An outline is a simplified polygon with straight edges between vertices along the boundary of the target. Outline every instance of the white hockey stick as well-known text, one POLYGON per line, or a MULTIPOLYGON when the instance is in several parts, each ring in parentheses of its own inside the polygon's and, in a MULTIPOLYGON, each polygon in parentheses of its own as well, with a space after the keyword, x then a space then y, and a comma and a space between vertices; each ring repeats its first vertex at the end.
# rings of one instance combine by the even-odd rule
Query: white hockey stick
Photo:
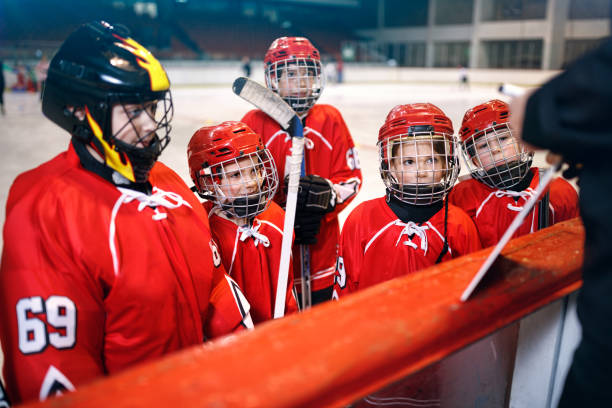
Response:
POLYGON ((233 86, 234 93, 255 106, 272 118, 284 129, 288 129, 292 121, 299 122, 297 134, 292 137, 291 155, 286 165, 289 169, 289 175, 287 199, 285 214, 279 271, 274 311, 274 318, 279 318, 284 316, 291 249, 300 176, 302 169, 304 142, 300 119, 290 106, 277 94, 268 88, 261 85, 256 82, 244 77, 235 79, 233 86))
POLYGON ((498 86, 498 91, 503 94, 512 97, 517 97, 523 95, 526 91, 526 89, 509 83, 503 83, 498 86))
POLYGON ((461 301, 465 302, 473 292, 477 286, 503 249, 512 237, 516 231, 522 224, 524 220, 548 186, 552 180, 556 172, 560 169, 561 163, 560 163, 549 168, 541 177, 538 185, 533 196, 526 202, 522 210, 516 216, 500 240, 472 280, 461 296, 461 301))

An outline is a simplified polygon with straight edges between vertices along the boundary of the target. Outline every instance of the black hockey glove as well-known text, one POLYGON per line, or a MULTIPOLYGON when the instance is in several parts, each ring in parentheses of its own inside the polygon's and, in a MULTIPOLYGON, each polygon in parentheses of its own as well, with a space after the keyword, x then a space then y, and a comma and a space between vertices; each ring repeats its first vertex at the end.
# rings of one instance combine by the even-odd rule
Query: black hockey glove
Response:
MULTIPOLYGON (((295 224, 294 229, 296 238, 295 243, 299 245, 309 244, 310 245, 317 243, 316 236, 320 229, 320 223, 325 214, 332 211, 335 207, 336 202, 335 193, 331 184, 328 180, 316 175, 301 176, 297 197, 295 224)), ((287 185, 287 178, 285 181, 285 190, 287 185)))

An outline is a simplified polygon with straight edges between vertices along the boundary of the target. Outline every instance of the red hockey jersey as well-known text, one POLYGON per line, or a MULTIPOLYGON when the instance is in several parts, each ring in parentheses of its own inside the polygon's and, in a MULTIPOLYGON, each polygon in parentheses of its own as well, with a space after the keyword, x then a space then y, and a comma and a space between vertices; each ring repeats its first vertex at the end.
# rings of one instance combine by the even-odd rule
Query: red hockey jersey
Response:
POLYGON ((7 203, 0 280, 0 339, 5 357, 4 372, 8 394, 13 403, 34 398, 42 398, 69 390, 100 375, 114 373, 136 363, 149 360, 237 329, 250 308, 235 283, 225 274, 218 251, 211 237, 203 209, 194 210, 194 205, 202 207, 179 176, 159 162, 151 170, 150 181, 154 188, 151 195, 116 187, 94 173, 83 169, 72 145, 69 149, 48 162, 19 176, 11 187, 7 203))
MULTIPOLYGON (((340 297, 349 293, 369 287, 379 283, 423 269, 434 265, 444 247, 444 227, 445 209, 443 208, 424 223, 402 222, 386 203, 385 197, 362 202, 351 213, 344 224, 340 240, 340 246, 334 291, 334 297, 340 297)), ((448 208, 447 231, 448 252, 443 256, 442 261, 458 257, 481 248, 476 228, 470 218, 459 208, 449 204, 448 208)))
MULTIPOLYGON (((474 221, 478 229, 481 242, 484 247, 495 246, 519 211, 523 210, 523 206, 535 192, 539 181, 539 168, 532 168, 533 178, 528 188, 520 192, 494 189, 479 181, 471 178, 460 182, 450 191, 449 202, 463 209, 474 221)), ((574 187, 562 178, 555 178, 549 186, 549 219, 550 225, 579 216, 578 197, 574 187)), ((539 210, 537 203, 513 236, 515 238, 538 230, 539 210)))
MULTIPOLYGON (((255 217, 252 228, 240 227, 233 222, 219 215, 217 207, 211 209, 212 203, 208 202, 204 204, 209 210, 209 219, 213 236, 220 246, 222 262, 227 272, 241 287, 251 306, 250 312, 254 323, 259 323, 273 318, 279 270, 284 220, 284 212, 281 207, 272 201, 267 210, 255 217)), ((293 278, 290 274, 288 278, 286 298, 285 315, 295 312, 299 309, 293 293, 293 278)))
MULTIPOLYGON (((318 175, 332 181, 338 196, 338 203, 334 211, 326 215, 322 221, 316 244, 310 246, 311 252, 312 291, 324 289, 333 285, 339 233, 338 214, 355 196, 361 187, 362 178, 359 161, 353 140, 341 115, 337 109, 329 105, 315 104, 306 116, 304 131, 306 173, 318 175)), ((261 111, 253 110, 245 115, 242 121, 262 136, 264 142, 274 158, 280 179, 284 179, 286 172, 285 165, 287 157, 291 155, 291 137, 277 123, 261 111)), ((293 264, 296 288, 301 288, 300 261, 293 264)), ((283 191, 281 187, 275 199, 280 205, 283 200, 283 191)), ((299 249, 295 246, 292 251, 299 257, 299 249)))

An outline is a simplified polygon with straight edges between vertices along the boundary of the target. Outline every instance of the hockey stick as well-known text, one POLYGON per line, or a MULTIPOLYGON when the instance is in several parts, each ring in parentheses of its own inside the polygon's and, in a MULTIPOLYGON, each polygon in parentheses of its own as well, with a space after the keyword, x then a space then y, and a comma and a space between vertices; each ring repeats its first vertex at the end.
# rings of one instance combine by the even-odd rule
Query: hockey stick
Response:
MULTIPOLYGON (((255 106, 265 113, 278 123, 286 131, 293 122, 295 133, 292 138, 291 156, 285 165, 289 167, 289 175, 287 199, 281 249, 281 254, 274 310, 274 318, 281 318, 284 314, 292 240, 296 209, 300 175, 305 172, 303 128, 301 120, 293 110, 278 94, 254 81, 244 77, 240 77, 235 80, 232 88, 234 93, 255 106)), ((309 270, 302 277, 302 296, 304 296, 304 289, 308 289, 310 295, 310 279, 309 270), (304 280, 308 280, 307 287, 304 286, 304 280)), ((309 256, 308 247, 305 254, 303 248, 301 251, 303 256, 309 256)))
POLYGON ((461 301, 465 302, 473 292, 488 270, 516 231, 521 225, 540 197, 540 196, 546 189, 552 180, 554 175, 561 168, 561 163, 558 163, 547 170, 542 176, 533 196, 526 202, 524 207, 516 216, 500 240, 472 280, 461 296, 461 301))

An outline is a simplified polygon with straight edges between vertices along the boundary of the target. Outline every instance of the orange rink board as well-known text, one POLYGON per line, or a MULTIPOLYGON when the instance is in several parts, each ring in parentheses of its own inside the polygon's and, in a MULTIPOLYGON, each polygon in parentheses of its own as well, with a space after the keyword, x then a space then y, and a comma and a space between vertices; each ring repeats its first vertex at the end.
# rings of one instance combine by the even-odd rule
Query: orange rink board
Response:
POLYGON ((26 406, 47 407, 147 407, 151 406, 246 407, 336 407, 348 404, 455 352, 499 329, 580 288, 584 233, 581 220, 573 219, 511 241, 469 301, 461 304, 459 297, 492 248, 447 262, 417 273, 383 283, 343 299, 318 306, 306 312, 263 324, 253 331, 226 337, 123 372, 79 388, 77 392, 26 406))

